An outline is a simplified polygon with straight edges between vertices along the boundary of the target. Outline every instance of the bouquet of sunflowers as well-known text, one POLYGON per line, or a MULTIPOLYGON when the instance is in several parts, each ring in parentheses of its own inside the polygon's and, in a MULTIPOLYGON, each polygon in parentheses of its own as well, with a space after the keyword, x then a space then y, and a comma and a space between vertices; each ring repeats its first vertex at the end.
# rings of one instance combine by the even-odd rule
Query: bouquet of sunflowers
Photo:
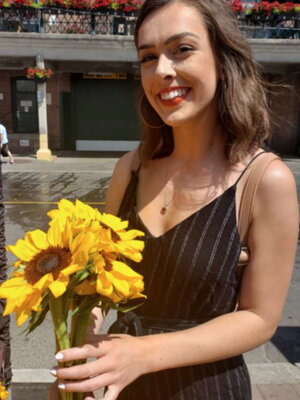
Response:
MULTIPOLYGON (((27 232, 24 239, 19 239, 16 244, 6 248, 18 258, 14 265, 14 270, 10 278, 0 286, 0 298, 5 298, 7 302, 4 314, 16 313, 18 327, 29 319, 25 332, 29 333, 42 323, 46 315, 50 311, 56 339, 57 351, 84 344, 87 328, 90 323, 91 310, 96 306, 100 306, 104 315, 112 308, 125 312, 138 306, 125 305, 128 300, 146 298, 142 292, 144 288, 143 277, 128 266, 125 262, 126 258, 137 262, 141 261, 144 242, 135 238, 145 235, 139 230, 126 230, 128 222, 109 214, 103 214, 78 200, 74 203, 63 198, 58 204, 57 208, 47 213, 51 220, 48 231, 36 230, 27 232)), ((62 400, 82 399, 82 393, 59 393, 62 400)))
POLYGON ((0 400, 7 400, 9 393, 6 389, 6 387, 2 385, 2 383, 0 380, 0 400))

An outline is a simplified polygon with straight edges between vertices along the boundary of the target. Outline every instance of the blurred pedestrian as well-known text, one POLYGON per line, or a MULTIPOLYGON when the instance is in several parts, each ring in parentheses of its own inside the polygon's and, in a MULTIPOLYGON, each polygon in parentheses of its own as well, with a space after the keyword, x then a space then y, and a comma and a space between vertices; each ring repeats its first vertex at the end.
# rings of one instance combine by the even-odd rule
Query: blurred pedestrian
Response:
MULTIPOLYGON (((10 386, 12 375, 10 355, 10 316, 3 316, 3 311, 5 307, 5 300, 0 298, 0 384, 6 387, 10 386)), ((0 283, 4 282, 7 278, 7 268, 6 270, 7 263, 5 245, 5 229, 3 197, 2 184, 2 167, 0 162, 0 283)), ((0 396, 1 400, 3 398, 0 396)))
POLYGON ((8 144, 8 138, 7 131, 4 125, 0 124, 0 142, 1 156, 5 157, 9 157, 9 162, 10 164, 14 164, 14 160, 12 155, 9 149, 8 144))

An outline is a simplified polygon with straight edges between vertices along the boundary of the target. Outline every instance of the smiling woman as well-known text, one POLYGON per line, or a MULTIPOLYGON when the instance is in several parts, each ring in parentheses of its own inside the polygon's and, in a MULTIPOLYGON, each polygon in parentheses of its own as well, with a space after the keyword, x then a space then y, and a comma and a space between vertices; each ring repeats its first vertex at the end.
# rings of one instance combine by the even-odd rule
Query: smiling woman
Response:
MULTIPOLYGON (((173 62, 176 62, 176 70, 180 72, 181 68, 185 68, 191 58, 197 71, 201 67, 203 80, 217 68, 218 75, 216 96, 218 113, 222 127, 227 137, 226 151, 232 161, 236 162, 243 158, 253 144, 260 146, 269 135, 269 125, 268 108, 265 91, 266 84, 259 73, 256 63, 252 56, 250 48, 239 29, 235 18, 225 1, 218 1, 204 2, 195 0, 184 2, 194 7, 185 12, 193 13, 195 21, 200 15, 203 22, 202 27, 198 34, 192 32, 188 23, 187 30, 167 38, 165 44, 173 53, 173 62), (213 53, 211 60, 215 65, 208 64, 204 59, 198 64, 195 55, 204 56, 203 52, 196 51, 195 47, 204 46, 213 53)), ((172 139, 172 129, 166 124, 159 130, 148 125, 157 125, 157 110, 149 97, 148 102, 144 99, 143 110, 145 116, 141 118, 144 123, 144 137, 141 153, 142 160, 146 161, 159 154, 171 154, 174 145, 172 139)), ((138 49, 141 66, 142 77, 148 80, 149 75, 148 69, 150 61, 152 66, 156 56, 152 53, 156 51, 153 43, 139 43, 139 38, 145 29, 144 21, 149 14, 153 13, 160 8, 161 4, 168 4, 167 0, 160 2, 146 2, 140 14, 136 27, 135 41, 138 49)), ((186 21, 184 15, 178 14, 178 21, 163 25, 159 24, 158 32, 162 35, 162 27, 178 31, 180 26, 186 21)), ((152 35, 156 34, 150 17, 148 27, 152 35)), ((140 96, 144 98, 147 87, 143 84, 143 89, 140 96)))
MULTIPOLYGON (((87 345, 61 352, 57 358, 60 362, 95 357, 95 362, 69 368, 57 367, 53 372, 61 381, 58 388, 67 391, 89 392, 101 387, 105 388, 104 400, 251 400, 250 378, 242 354, 267 341, 274 333, 279 321, 290 281, 296 248, 299 219, 295 182, 289 170, 277 156, 265 152, 262 147, 269 134, 269 117, 264 85, 248 45, 240 32, 226 0, 145 0, 136 25, 135 39, 141 70, 142 85, 139 111, 144 131, 142 143, 137 150, 123 156, 116 166, 107 195, 106 211, 129 221, 129 227, 144 231, 146 239, 143 260, 138 265, 132 262, 132 267, 144 276, 147 301, 139 309, 124 316, 120 316, 107 335, 97 335, 97 323, 87 345)), ((85 400, 95 399, 91 394, 85 400)))

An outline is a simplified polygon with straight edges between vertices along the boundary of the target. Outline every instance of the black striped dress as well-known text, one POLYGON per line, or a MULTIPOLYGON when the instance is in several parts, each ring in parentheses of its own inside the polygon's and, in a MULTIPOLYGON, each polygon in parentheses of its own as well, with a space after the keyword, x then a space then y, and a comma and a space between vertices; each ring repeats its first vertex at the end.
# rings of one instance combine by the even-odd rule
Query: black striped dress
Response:
MULTIPOLYGON (((221 315, 234 311, 239 290, 239 282, 236 269, 241 248, 236 219, 236 183, 208 204, 159 237, 153 237, 137 214, 136 201, 138 173, 133 171, 119 211, 119 216, 128 221, 131 228, 140 229, 146 233, 143 260, 140 264, 132 263, 132 267, 144 276, 147 299, 141 308, 135 309, 135 315, 122 315, 111 331, 140 335, 163 333, 191 327, 203 323, 221 315)), ((251 400, 251 389, 249 375, 243 357, 239 355, 225 360, 199 365, 166 370, 142 376, 122 391, 117 399, 121 400, 251 400)))

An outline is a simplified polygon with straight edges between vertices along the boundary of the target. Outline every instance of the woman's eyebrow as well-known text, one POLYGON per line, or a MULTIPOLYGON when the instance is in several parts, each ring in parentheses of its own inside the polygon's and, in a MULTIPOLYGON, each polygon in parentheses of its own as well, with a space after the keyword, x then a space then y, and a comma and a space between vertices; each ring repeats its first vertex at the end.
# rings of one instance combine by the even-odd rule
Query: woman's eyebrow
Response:
MULTIPOLYGON (((167 39, 164 43, 166 45, 170 44, 172 42, 183 38, 187 36, 196 37, 194 38, 201 39, 200 36, 192 32, 184 32, 177 34, 173 35, 167 39)), ((138 51, 144 50, 147 49, 155 48, 155 45, 153 44, 144 44, 138 47, 138 51)))

